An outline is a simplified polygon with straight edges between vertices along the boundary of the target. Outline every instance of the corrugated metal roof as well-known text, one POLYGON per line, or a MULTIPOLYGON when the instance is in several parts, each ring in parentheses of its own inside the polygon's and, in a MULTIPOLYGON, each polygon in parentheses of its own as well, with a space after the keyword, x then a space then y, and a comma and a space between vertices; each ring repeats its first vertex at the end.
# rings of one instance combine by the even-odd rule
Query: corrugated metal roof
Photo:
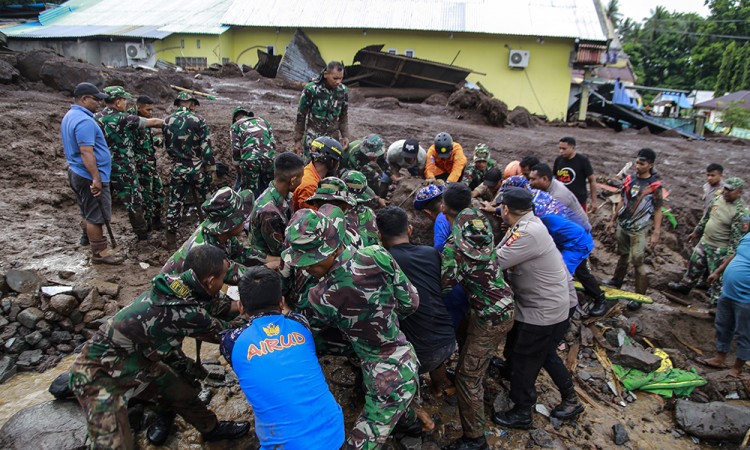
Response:
POLYGON ((220 34, 230 28, 220 21, 230 5, 232 0, 100 0, 71 0, 54 9, 47 11, 40 15, 40 21, 28 25, 35 25, 36 29, 24 26, 11 27, 8 36, 20 38, 35 38, 113 36, 156 38, 162 38, 174 33, 209 34, 220 34))
POLYGON ((593 0, 421 0, 407 2, 400 0, 270 0, 262 1, 235 0, 224 16, 222 22, 227 25, 268 27, 390 29, 409 30, 484 33, 488 34, 575 38, 603 42, 607 39, 593 0))

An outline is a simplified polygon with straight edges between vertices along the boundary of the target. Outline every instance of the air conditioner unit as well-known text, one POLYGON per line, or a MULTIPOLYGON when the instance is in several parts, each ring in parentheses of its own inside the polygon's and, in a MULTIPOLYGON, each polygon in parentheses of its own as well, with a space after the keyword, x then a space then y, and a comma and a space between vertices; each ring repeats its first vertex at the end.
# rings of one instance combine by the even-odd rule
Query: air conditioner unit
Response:
POLYGON ((148 54, 147 50, 144 46, 139 43, 126 43, 125 46, 126 54, 128 59, 148 59, 148 54))
POLYGON ((509 67, 514 68, 524 68, 528 67, 530 55, 530 51, 520 50, 510 50, 509 55, 509 67))

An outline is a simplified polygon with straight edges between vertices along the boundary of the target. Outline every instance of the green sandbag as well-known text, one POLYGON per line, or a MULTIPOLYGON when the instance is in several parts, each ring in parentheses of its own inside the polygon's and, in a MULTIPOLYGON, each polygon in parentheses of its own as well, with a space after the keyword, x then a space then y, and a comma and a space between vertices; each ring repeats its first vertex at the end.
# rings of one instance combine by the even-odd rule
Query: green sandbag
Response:
MULTIPOLYGON (((631 300, 640 303, 650 304, 654 303, 652 298, 646 295, 636 293, 619 289, 604 285, 600 285, 600 289, 604 292, 606 299, 610 301, 623 300, 631 300)), ((576 290, 581 291, 585 291, 581 283, 577 281, 574 282, 576 290)))
POLYGON ((666 398, 672 398, 673 394, 679 397, 686 397, 690 395, 695 388, 707 384, 707 381, 697 374, 697 372, 692 368, 688 371, 676 368, 672 368, 665 371, 657 372, 645 373, 636 369, 627 368, 616 364, 612 365, 613 370, 627 391, 639 390, 656 394, 666 398))

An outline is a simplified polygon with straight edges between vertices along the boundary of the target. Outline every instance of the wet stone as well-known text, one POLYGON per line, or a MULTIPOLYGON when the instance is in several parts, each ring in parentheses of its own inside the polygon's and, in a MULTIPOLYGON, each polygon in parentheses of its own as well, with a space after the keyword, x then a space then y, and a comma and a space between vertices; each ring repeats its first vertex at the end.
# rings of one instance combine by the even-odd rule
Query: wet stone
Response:
POLYGON ((531 438, 536 445, 543 448, 554 448, 554 442, 552 438, 549 433, 542 429, 536 429, 530 433, 531 438))
POLYGON ((84 315, 83 320, 84 323, 90 323, 100 319, 105 316, 105 313, 101 310, 96 309, 98 310, 93 310, 89 311, 84 315))
POLYGON ((612 426, 613 434, 613 442, 617 445, 623 445, 630 440, 626 429, 624 425, 619 423, 612 426))
POLYGON ((18 306, 22 309, 33 307, 38 307, 38 301, 37 297, 33 294, 29 293, 22 293, 17 296, 13 299, 14 303, 18 304, 18 306))
POLYGON ((23 326, 20 326, 17 330, 16 334, 21 337, 25 337, 26 336, 32 332, 32 330, 23 326))
POLYGON ((30 348, 23 338, 19 337, 12 337, 6 341, 4 348, 9 353, 18 354, 30 348))
POLYGON ((17 323, 10 323, 4 327, 0 333, 0 342, 6 341, 15 335, 17 330, 21 326, 17 323))
POLYGON ((34 307, 30 307, 20 312, 17 317, 17 321, 28 328, 33 329, 38 321, 43 319, 44 313, 39 309, 34 307))
POLYGON ((7 314, 10 310, 12 303, 10 298, 3 298, 0 302, 0 308, 2 308, 2 312, 7 314))
POLYGON ((4 327, 5 326, 9 323, 8 319, 1 315, 0 316, 0 327, 4 327))
POLYGON ((55 322, 57 322, 63 319, 65 317, 60 314, 54 311, 49 310, 44 313, 44 319, 48 321, 55 322))
POLYGON ((72 331, 74 327, 71 320, 68 318, 64 318, 58 322, 58 326, 63 330, 68 331, 72 331))
POLYGON ((31 346, 33 347, 37 345, 43 338, 43 336, 41 332, 37 330, 29 334, 24 338, 27 343, 31 346))
POLYGON ((76 309, 78 305, 78 301, 74 296, 65 294, 59 294, 54 296, 50 300, 49 305, 52 310, 64 316, 68 316, 76 309))
POLYGON ((42 350, 28 350, 21 353, 16 364, 19 370, 27 370, 39 364, 42 360, 44 356, 42 350))
POLYGON ((675 420, 678 426, 691 435, 704 439, 740 442, 750 427, 750 407, 727 402, 697 403, 685 400, 678 400, 675 409, 675 420))
POLYGON ((73 352, 74 348, 72 345, 68 344, 59 344, 55 347, 59 352, 67 354, 73 352))
POLYGON ((226 370, 223 366, 219 365, 206 365, 204 367, 208 373, 207 377, 211 379, 223 381, 225 380, 226 370))
POLYGON ((102 280, 97 279, 92 281, 93 285, 100 295, 108 295, 114 298, 116 298, 119 292, 120 288, 119 284, 109 282, 102 280))
POLYGON ((653 372, 661 366, 661 358, 640 348, 631 345, 627 345, 620 348, 618 352, 611 358, 612 363, 618 364, 622 366, 639 370, 646 373, 653 372))
POLYGON ((77 402, 65 401, 51 401, 23 409, 10 418, 0 430, 0 441, 4 448, 36 449, 77 450, 86 448, 87 430, 85 416, 81 408, 77 402), (7 447, 4 443, 8 443, 7 447))
POLYGON ((11 356, 7 355, 0 358, 0 384, 6 381, 14 375, 17 371, 15 363, 15 358, 11 356))
POLYGON ((74 310, 69 316, 69 318, 74 325, 77 325, 82 323, 84 318, 83 314, 78 310, 74 310))
POLYGON ((44 320, 40 320, 36 325, 36 329, 42 333, 43 335, 48 336, 52 333, 53 329, 53 327, 48 321, 44 320))
POLYGON ((95 309, 103 309, 105 302, 98 291, 96 289, 92 289, 82 302, 78 305, 78 309, 81 313, 85 313, 95 309))
POLYGON ((87 285, 75 285, 72 290, 72 294, 80 301, 84 300, 89 294, 93 289, 91 286, 87 285))
POLYGON ((8 319, 12 322, 16 321, 18 315, 21 311, 21 309, 19 305, 15 303, 11 302, 11 305, 9 309, 8 315, 8 319))
POLYGON ((45 351, 50 348, 52 344, 51 344, 49 340, 45 338, 43 338, 34 346, 37 350, 38 349, 45 351))
POLYGON ((70 332, 66 331, 55 331, 51 333, 50 341, 54 344, 60 344, 67 343, 72 341, 72 336, 70 332))
POLYGON ((11 270, 5 273, 6 282, 13 291, 20 293, 27 293, 35 291, 43 282, 42 278, 38 276, 36 272, 27 270, 11 270))

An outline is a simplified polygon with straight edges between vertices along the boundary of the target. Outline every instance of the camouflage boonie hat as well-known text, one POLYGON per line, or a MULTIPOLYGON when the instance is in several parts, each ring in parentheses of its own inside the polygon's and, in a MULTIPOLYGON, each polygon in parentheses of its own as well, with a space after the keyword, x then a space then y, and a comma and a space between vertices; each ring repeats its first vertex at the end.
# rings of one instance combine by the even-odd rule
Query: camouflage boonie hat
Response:
POLYGON ((467 208, 460 212, 454 221, 452 231, 456 244, 461 252, 473 260, 488 260, 491 256, 494 245, 492 228, 489 220, 475 209, 471 208, 467 208))
POLYGON ((474 154, 473 161, 475 162, 484 161, 488 161, 490 154, 489 147, 485 144, 478 144, 474 150, 474 154))
POLYGON ((124 90, 123 86, 111 86, 103 88, 103 92, 109 95, 109 99, 113 99, 120 98, 131 99, 132 95, 124 90))
POLYGON ((366 154, 369 156, 374 154, 374 156, 378 157, 384 154, 384 143, 382 139, 379 135, 375 134, 370 134, 363 139, 361 145, 366 154))
POLYGON ((357 203, 364 203, 369 201, 375 196, 374 191, 370 188, 368 186, 366 177, 360 172, 355 170, 349 170, 343 174, 343 180, 346 184, 350 195, 357 203))
POLYGON ((178 93, 178 94, 174 101, 174 105, 177 106, 179 101, 185 101, 190 100, 195 101, 196 105, 200 105, 198 98, 188 92, 182 91, 178 93))
POLYGON ((439 185, 432 184, 420 188, 416 195, 414 203, 414 210, 421 210, 432 200, 443 194, 446 188, 445 185, 439 185))
POLYGON ((335 177, 326 177, 320 181, 314 194, 305 201, 309 203, 316 201, 342 201, 352 206, 356 206, 356 203, 349 193, 345 182, 339 178, 335 177))
POLYGON ((209 199, 204 202, 201 206, 206 218, 201 225, 205 231, 211 234, 218 234, 225 233, 234 229, 246 221, 252 209, 254 198, 252 191, 248 190, 237 192, 228 187, 224 187, 219 190, 209 199))
POLYGON ((343 242, 344 234, 344 227, 336 227, 332 221, 322 213, 304 208, 295 213, 285 231, 285 240, 288 246, 281 254, 284 263, 294 267, 306 267, 323 261, 336 251, 343 242))
POLYGON ((249 117, 254 117, 254 113, 249 106, 245 105, 239 105, 234 108, 232 114, 232 122, 235 122, 235 118, 239 113, 243 113, 249 117))
POLYGON ((733 178, 726 179, 724 182, 724 188, 725 190, 734 191, 732 190, 743 188, 745 184, 744 180, 740 178, 736 177, 731 177, 733 178))

